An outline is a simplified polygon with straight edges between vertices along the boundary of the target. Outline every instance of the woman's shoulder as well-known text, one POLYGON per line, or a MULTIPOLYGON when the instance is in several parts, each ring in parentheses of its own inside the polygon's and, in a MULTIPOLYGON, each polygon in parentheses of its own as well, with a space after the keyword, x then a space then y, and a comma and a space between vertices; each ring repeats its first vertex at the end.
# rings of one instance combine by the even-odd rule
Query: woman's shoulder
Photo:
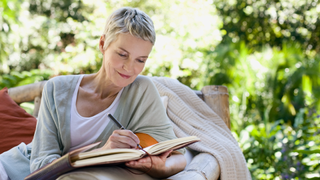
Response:
POLYGON ((56 76, 48 80, 49 81, 45 84, 48 86, 54 86, 65 87, 69 87, 72 83, 73 82, 77 81, 81 76, 82 75, 58 75, 60 76, 56 76))
POLYGON ((142 75, 138 75, 134 82, 131 84, 136 84, 148 86, 151 85, 153 85, 153 83, 150 78, 150 77, 142 75))
POLYGON ((52 82, 56 83, 63 82, 61 83, 72 81, 77 80, 82 76, 80 75, 58 75, 60 76, 56 76, 48 80, 48 82, 52 82))
POLYGON ((54 92, 60 92, 58 93, 66 92, 75 88, 76 85, 78 80, 81 76, 82 75, 61 75, 52 78, 48 80, 43 89, 49 93, 54 92))
POLYGON ((47 81, 47 82, 44 87, 42 95, 52 103, 56 103, 61 101, 66 102, 66 100, 69 100, 72 96, 75 88, 78 81, 81 76, 79 75, 60 75, 62 76, 58 76, 54 77, 47 81))
POLYGON ((152 93, 157 90, 151 79, 147 76, 139 75, 131 84, 124 88, 129 92, 134 93, 143 93, 148 92, 152 93))
POLYGON ((150 77, 142 75, 138 75, 134 82, 129 85, 131 89, 132 88, 139 88, 139 89, 143 88, 144 89, 155 88, 155 87, 151 79, 150 78, 150 77))

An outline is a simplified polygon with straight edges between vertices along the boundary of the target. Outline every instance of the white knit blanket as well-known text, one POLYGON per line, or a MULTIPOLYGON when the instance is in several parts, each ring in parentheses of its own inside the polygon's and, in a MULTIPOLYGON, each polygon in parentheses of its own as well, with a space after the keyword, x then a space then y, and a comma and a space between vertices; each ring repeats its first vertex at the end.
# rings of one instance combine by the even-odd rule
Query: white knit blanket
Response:
POLYGON ((202 152, 211 153, 218 161, 221 169, 220 180, 250 180, 251 176, 247 167, 244 156, 237 142, 232 135, 224 121, 203 101, 188 87, 182 84, 177 80, 164 77, 152 77, 151 79, 156 86, 161 96, 166 96, 169 98, 167 108, 168 115, 172 122, 175 134, 179 137, 183 137, 193 135, 200 137, 201 141, 193 144, 189 147, 197 151, 202 152))

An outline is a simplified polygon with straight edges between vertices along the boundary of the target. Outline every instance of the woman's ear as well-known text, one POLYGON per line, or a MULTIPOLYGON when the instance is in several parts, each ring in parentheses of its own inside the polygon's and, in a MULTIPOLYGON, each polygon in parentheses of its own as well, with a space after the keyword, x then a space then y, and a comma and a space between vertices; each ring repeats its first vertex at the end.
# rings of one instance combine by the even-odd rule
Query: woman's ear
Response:
POLYGON ((99 49, 101 53, 104 53, 104 48, 103 50, 105 39, 105 35, 103 35, 105 34, 101 35, 99 42, 99 49))

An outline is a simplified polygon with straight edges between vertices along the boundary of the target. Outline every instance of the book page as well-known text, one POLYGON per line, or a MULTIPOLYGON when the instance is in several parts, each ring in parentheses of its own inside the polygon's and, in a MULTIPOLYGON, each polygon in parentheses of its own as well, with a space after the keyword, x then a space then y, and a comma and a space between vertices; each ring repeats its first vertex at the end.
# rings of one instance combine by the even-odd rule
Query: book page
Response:
POLYGON ((174 150, 182 148, 195 142, 201 141, 200 140, 198 137, 194 136, 189 136, 187 137, 179 138, 171 140, 160 142, 151 146, 144 148, 145 151, 152 155, 157 155, 172 149, 174 150))
POLYGON ((101 142, 95 142, 97 143, 90 144, 86 146, 76 149, 70 152, 70 156, 73 157, 80 153, 88 150, 94 147, 99 145, 101 142))
POLYGON ((124 155, 122 154, 124 154, 143 155, 146 153, 141 150, 133 149, 108 149, 104 150, 92 151, 80 153, 73 158, 73 160, 78 160, 90 158, 96 157, 107 156, 120 156, 116 154, 124 155))
POLYGON ((75 167, 82 167, 86 166, 104 164, 108 164, 124 162, 135 160, 139 159, 145 155, 145 152, 138 150, 130 149, 125 149, 128 150, 130 151, 123 151, 124 149, 112 149, 113 154, 112 152, 111 154, 109 150, 108 153, 102 153, 98 156, 91 156, 87 158, 82 158, 73 162, 72 165, 75 167))

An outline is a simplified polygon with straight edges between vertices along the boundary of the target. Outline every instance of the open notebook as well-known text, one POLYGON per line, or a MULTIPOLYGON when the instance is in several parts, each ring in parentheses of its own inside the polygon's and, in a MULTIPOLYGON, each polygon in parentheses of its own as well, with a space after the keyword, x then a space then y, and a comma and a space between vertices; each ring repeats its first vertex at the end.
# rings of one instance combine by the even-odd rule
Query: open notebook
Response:
POLYGON ((160 154, 169 150, 176 150, 184 147, 201 140, 195 136, 190 136, 186 137, 180 138, 164 141, 147 147, 142 150, 136 149, 117 149, 99 150, 95 150, 84 152, 100 144, 99 142, 77 149, 65 155, 51 163, 45 166, 34 172, 25 178, 25 180, 46 180, 55 179, 61 175, 67 172, 77 168, 89 166, 99 165, 116 164, 120 163, 139 159, 145 156, 147 151, 151 155, 156 155, 160 154))

